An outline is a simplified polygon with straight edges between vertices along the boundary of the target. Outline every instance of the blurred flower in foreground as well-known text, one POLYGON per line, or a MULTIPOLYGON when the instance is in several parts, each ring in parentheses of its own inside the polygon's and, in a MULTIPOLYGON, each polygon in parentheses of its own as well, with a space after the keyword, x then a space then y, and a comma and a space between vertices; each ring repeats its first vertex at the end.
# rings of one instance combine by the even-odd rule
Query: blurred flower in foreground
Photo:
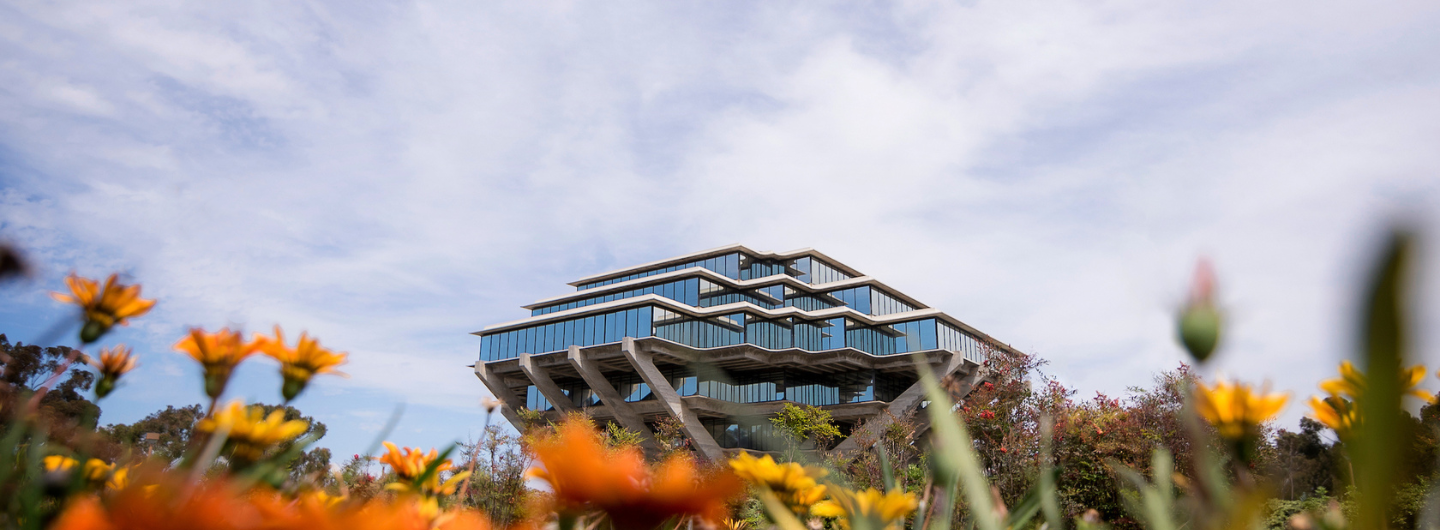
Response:
POLYGON ((1222 326, 1222 317, 1214 302, 1215 278, 1213 269, 1207 260, 1201 260, 1197 265, 1190 295, 1180 315, 1179 322, 1179 335, 1182 343, 1196 360, 1203 363, 1209 358, 1218 345, 1222 326))
POLYGON ((222 480, 194 483, 167 478, 157 485, 127 488, 114 492, 103 504, 98 497, 85 496, 72 499, 50 528, 57 530, 149 530, 153 529, 224 530, 486 530, 493 528, 487 519, 468 511, 436 517, 427 517, 416 503, 404 501, 363 503, 295 502, 277 494, 242 490, 222 480))
POLYGON ((417 448, 399 448, 393 443, 385 441, 387 452, 379 458, 380 463, 390 466, 395 474, 401 481, 386 485, 386 490, 433 495, 448 495, 453 494, 459 483, 469 476, 469 472, 456 473, 442 484, 440 480, 440 473, 454 468, 452 461, 447 459, 437 461, 438 453, 433 447, 428 454, 417 448), (419 481, 433 465, 433 472, 423 482, 419 481))
POLYGON ((111 348, 106 348, 101 350, 98 361, 92 363, 100 372, 100 378, 96 385, 96 391, 97 399, 103 399, 111 392, 122 375, 134 369, 137 363, 129 348, 123 345, 117 345, 111 348))
MULTIPOLYGON (((1342 396, 1353 400, 1362 398, 1367 386, 1366 375, 1354 366, 1348 359, 1341 363, 1339 370, 1342 377, 1324 380, 1320 384, 1320 389, 1333 396, 1342 396)), ((1429 403, 1435 403, 1435 396, 1417 387, 1424 378, 1427 370, 1424 365, 1416 365, 1401 370, 1400 376, 1401 392, 1421 399, 1429 403)))
POLYGON ((131 467, 119 467, 113 471, 106 483, 106 488, 113 491, 126 488, 130 482, 131 467))
POLYGON ((814 466, 808 467, 792 462, 778 465, 769 454, 758 459, 745 452, 728 462, 730 466, 739 478, 754 485, 768 489, 798 516, 806 514, 814 504, 822 500, 826 492, 826 486, 817 484, 817 479, 822 478, 828 474, 827 470, 814 466))
POLYGON ((346 361, 347 354, 333 352, 320 346, 318 340, 309 337, 306 333, 302 332, 295 348, 287 348, 280 326, 274 326, 275 336, 271 338, 257 333, 254 341, 264 354, 280 361, 283 380, 282 394, 287 403, 300 394, 314 375, 324 373, 344 374, 333 369, 346 361))
POLYGON ((1354 402, 1341 397, 1332 395, 1326 398, 1312 396, 1309 401, 1312 418, 1334 430, 1339 438, 1346 441, 1359 425, 1360 419, 1354 402))
MULTIPOLYGON (((82 473, 87 482, 97 486, 103 484, 110 478, 116 466, 99 459, 92 458, 87 460, 82 469, 82 473)), ((42 466, 46 473, 69 473, 77 467, 79 463, 76 459, 61 455, 53 455, 42 458, 42 466)))
POLYGON ((838 518, 842 527, 849 528, 856 526, 877 529, 898 529, 903 527, 905 518, 917 509, 918 503, 914 493, 895 491, 885 493, 872 488, 858 492, 841 489, 834 490, 831 499, 816 504, 812 511, 817 517, 838 518), (855 526, 851 521, 856 519, 866 520, 868 524, 855 526))
POLYGON ((236 400, 197 423, 195 428, 199 431, 212 434, 224 429, 228 429, 227 446, 232 447, 232 457, 247 462, 254 462, 260 459, 267 450, 294 439, 304 433, 310 427, 307 422, 299 420, 286 420, 284 410, 275 410, 266 415, 262 406, 256 405, 245 407, 241 401, 236 400))
POLYGON ((61 455, 52 455, 42 458, 42 466, 45 472, 50 473, 61 471, 68 471, 74 468, 78 463, 76 459, 61 455))
POLYGON ((32 268, 19 250, 11 245, 0 243, 0 281, 6 280, 16 276, 29 276, 32 272, 32 268))
POLYGON ((213 399, 218 399, 223 393, 235 366, 258 350, 259 344, 244 341, 242 333, 225 328, 213 333, 206 333, 202 328, 192 328, 187 336, 174 346, 176 350, 186 353, 203 365, 206 394, 213 399))
POLYGON ((504 404, 503 400, 488 396, 481 399, 480 402, 481 407, 487 411, 487 414, 491 413, 495 410, 503 406, 504 404))
POLYGON ((688 456, 673 456, 653 469, 648 469, 640 452, 635 448, 607 449, 599 433, 584 422, 571 421, 558 426, 555 432, 536 440, 531 447, 543 468, 532 468, 526 476, 544 479, 554 489, 555 510, 572 514, 592 508, 604 511, 618 530, 649 530, 674 517, 697 516, 711 523, 717 523, 728 514, 727 502, 742 491, 743 485, 732 473, 724 472, 702 477, 688 456))
POLYGON ((1196 405, 1198 413, 1208 422, 1215 426, 1222 437, 1233 440, 1259 435, 1259 425, 1274 418, 1284 407, 1290 398, 1287 394, 1267 392, 1267 388, 1256 390, 1247 384, 1235 382, 1217 381, 1214 387, 1207 387, 1203 381, 1196 381, 1196 405))
POLYGON ((83 310, 85 321, 80 337, 82 342, 88 344, 96 341, 114 325, 126 325, 129 318, 144 315, 154 306, 155 300, 140 299, 141 285, 126 286, 117 282, 118 274, 110 274, 102 288, 96 280, 80 277, 72 274, 64 280, 73 294, 67 295, 52 291, 51 296, 58 301, 75 304, 83 310))

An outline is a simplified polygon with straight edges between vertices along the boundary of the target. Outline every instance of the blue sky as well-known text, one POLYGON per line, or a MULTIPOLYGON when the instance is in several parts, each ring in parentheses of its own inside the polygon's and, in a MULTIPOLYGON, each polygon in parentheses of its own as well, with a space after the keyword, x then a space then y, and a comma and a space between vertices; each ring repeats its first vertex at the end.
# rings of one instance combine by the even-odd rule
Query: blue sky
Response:
MULTIPOLYGON (((4 2, 0 12, 0 236, 24 248, 42 270, 34 282, 0 287, 0 332, 29 343, 66 312, 46 296, 69 270, 92 276, 123 270, 160 301, 156 311, 110 337, 136 346, 143 365, 104 406, 103 422, 131 422, 160 407, 201 401, 197 368, 170 347, 189 326, 303 329, 351 355, 348 379, 324 378, 296 404, 331 427, 324 444, 343 456, 365 450, 398 402, 408 406, 392 439, 406 445, 437 446, 475 434, 485 420, 476 403, 486 392, 467 368, 479 347, 473 330, 526 315, 519 305, 565 292, 567 280, 733 242, 774 251, 813 246, 1009 343, 1052 360, 1046 371, 1083 391, 1116 394, 1183 360, 1169 323, 1197 256, 1213 258, 1231 323, 1223 351, 1209 371, 1269 380, 1301 399, 1351 351, 1356 285, 1377 237, 1396 218, 1426 229, 1425 248, 1435 249, 1440 199, 1440 6, 1426 2, 979 2, 798 3, 348 2, 4 2)), ((231 394, 254 401, 279 399, 275 368, 259 360, 244 367, 231 394)), ((1417 308, 1420 328, 1440 329, 1435 251, 1426 249, 1417 308)), ((1421 335, 1416 354, 1437 361, 1434 331, 1421 335)), ((1286 413, 1290 424, 1303 412, 1298 398, 1286 413)))

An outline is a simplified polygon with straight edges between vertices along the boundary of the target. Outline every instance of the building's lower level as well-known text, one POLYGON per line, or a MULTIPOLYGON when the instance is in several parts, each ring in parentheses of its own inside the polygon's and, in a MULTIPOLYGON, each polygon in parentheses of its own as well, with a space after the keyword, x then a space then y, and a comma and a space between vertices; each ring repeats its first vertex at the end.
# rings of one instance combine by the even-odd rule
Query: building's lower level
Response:
POLYGON ((493 394, 504 401, 503 414, 519 429, 523 426, 517 407, 543 412, 551 421, 570 411, 583 411, 601 423, 612 421, 641 434, 645 448, 654 449, 654 426, 665 418, 679 418, 693 447, 705 458, 718 459, 728 450, 745 449, 765 451, 779 449, 780 440, 772 434, 769 419, 787 404, 813 405, 829 411, 845 436, 867 419, 899 417, 919 406, 923 393, 916 371, 917 356, 941 377, 954 376, 965 385, 972 385, 982 366, 960 353, 937 349, 919 351, 909 355, 875 355, 853 348, 814 352, 797 349, 775 350, 745 344, 699 349, 656 337, 626 338, 616 342, 536 355, 526 354, 474 366, 476 374, 493 394))

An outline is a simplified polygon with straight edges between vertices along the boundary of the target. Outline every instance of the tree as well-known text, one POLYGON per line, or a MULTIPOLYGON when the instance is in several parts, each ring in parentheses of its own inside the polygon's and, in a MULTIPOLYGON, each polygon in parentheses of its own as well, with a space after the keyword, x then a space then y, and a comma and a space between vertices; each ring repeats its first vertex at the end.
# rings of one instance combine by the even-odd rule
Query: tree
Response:
POLYGON ((111 424, 101 429, 100 433, 116 443, 161 459, 167 462, 173 462, 182 457, 191 443, 195 424, 203 415, 202 405, 196 404, 183 407, 168 406, 163 410, 157 411, 132 424, 111 424), (147 444, 143 437, 149 433, 155 433, 160 436, 153 445, 147 444))
POLYGON ((80 393, 91 388, 95 381, 95 374, 85 368, 87 359, 82 353, 65 346, 42 347, 18 342, 12 345, 4 334, 0 334, 0 367, 4 368, 0 376, 0 405, 7 411, 15 411, 18 400, 27 399, 59 371, 63 370, 56 382, 44 395, 39 403, 41 417, 53 422, 61 421, 74 425, 82 421, 94 421, 100 414, 100 408, 80 393))
POLYGON ((684 425, 680 420, 671 416, 666 416, 658 421, 654 427, 654 438, 659 447, 661 459, 675 453, 690 449, 690 441, 684 430, 684 425))
POLYGON ((909 489, 923 483, 923 478, 910 481, 911 467, 919 470, 918 476, 923 476, 923 470, 911 463, 919 454, 916 437, 919 426, 914 419, 914 411, 896 416, 887 411, 882 416, 864 420, 852 430, 858 452, 851 455, 839 455, 831 461, 832 466, 844 470, 857 488, 884 488, 884 458, 892 470, 897 484, 902 489, 909 489), (865 424, 875 422, 883 427, 872 428, 865 424))
POLYGON ((793 461, 795 451, 805 442, 812 442, 816 449, 822 450, 828 449, 831 443, 840 437, 841 433, 832 418, 831 413, 812 405, 797 406, 788 402, 778 414, 770 420, 773 427, 786 439, 789 450, 789 455, 793 461))
POLYGON ((520 446, 521 438, 507 434, 502 426, 496 425, 487 425, 479 441, 460 445, 466 458, 457 468, 473 472, 464 490, 460 492, 461 503, 485 511, 497 527, 509 527, 525 519, 527 505, 532 492, 525 484, 525 471, 529 468, 530 460, 520 446))
POLYGON ((1277 432, 1274 442, 1274 455, 1264 470, 1264 475, 1273 482, 1280 497, 1286 500, 1302 500, 1314 495, 1317 490, 1336 491, 1340 482, 1335 479, 1335 448, 1321 439, 1320 432, 1326 427, 1318 422, 1309 418, 1301 418, 1299 432, 1292 432, 1282 429, 1277 432))

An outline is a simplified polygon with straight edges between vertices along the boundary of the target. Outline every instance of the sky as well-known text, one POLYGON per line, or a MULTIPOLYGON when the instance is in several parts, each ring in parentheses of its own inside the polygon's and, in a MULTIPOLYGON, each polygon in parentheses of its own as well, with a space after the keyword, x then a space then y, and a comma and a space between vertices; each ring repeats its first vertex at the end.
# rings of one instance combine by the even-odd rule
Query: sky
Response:
MULTIPOLYGON (((0 11, 0 237, 24 250, 39 272, 32 281, 0 285, 0 333, 29 344, 74 314, 47 296, 69 271, 97 278, 118 270, 159 301, 154 311, 105 338, 135 346, 142 364, 102 406, 102 423, 132 422, 159 408, 203 401, 197 366, 171 347, 189 327, 304 330, 349 355, 348 378, 320 377, 294 405, 331 429, 321 444, 342 457, 368 449, 400 405, 400 420, 389 439, 426 448, 476 436, 487 420, 477 401, 488 393, 471 372, 483 326, 528 316, 520 305, 573 290, 564 283, 592 274, 733 243, 776 252, 811 246, 1019 349, 1050 360, 1044 371, 1080 392, 1119 395, 1187 359, 1174 338, 1173 319, 1198 258, 1214 261, 1227 324, 1221 352, 1201 373, 1270 382, 1293 397, 1280 426, 1294 426, 1317 384, 1355 351, 1357 306, 1368 263, 1391 225, 1415 228, 1422 244, 1414 292, 1415 358, 1440 365, 1440 283, 1436 283, 1440 227, 1440 4, 1429 2, 1184 1, 750 2, 40 2, 9 0, 0 11)), ((251 402, 280 400, 276 366, 257 359, 243 364, 229 394, 251 402)))

